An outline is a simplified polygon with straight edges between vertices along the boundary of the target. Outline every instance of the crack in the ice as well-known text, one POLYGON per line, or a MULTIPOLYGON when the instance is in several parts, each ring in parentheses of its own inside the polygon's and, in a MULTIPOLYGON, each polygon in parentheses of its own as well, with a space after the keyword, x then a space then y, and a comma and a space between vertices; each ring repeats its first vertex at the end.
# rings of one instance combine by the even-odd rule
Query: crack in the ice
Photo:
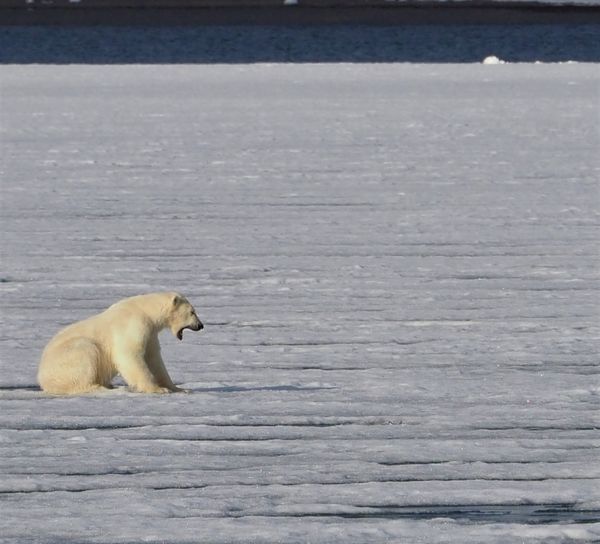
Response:
POLYGON ((0 430, 31 431, 39 430, 58 431, 79 431, 98 430, 103 431, 108 430, 131 429, 141 428, 159 425, 147 424, 120 424, 116 423, 112 424, 102 424, 100 423, 92 425, 86 424, 64 424, 64 425, 53 423, 55 424, 38 424, 11 426, 0 425, 0 430))
POLYGON ((386 340, 341 340, 337 341, 333 340, 320 340, 290 341, 284 341, 280 342, 272 341, 263 341, 255 343, 250 342, 246 343, 237 343, 233 342, 221 343, 205 343, 204 346, 209 347, 227 346, 242 347, 308 347, 331 346, 345 346, 368 345, 387 345, 391 344, 402 345, 412 345, 428 343, 438 341, 435 339, 411 340, 404 341, 393 338, 386 340))
MULTIPOLYGON (((147 489, 159 491, 189 489, 202 489, 225 486, 251 487, 255 488, 276 486, 283 487, 299 487, 309 485, 320 485, 325 487, 332 486, 332 487, 373 483, 381 484, 392 483, 410 483, 455 482, 484 481, 519 482, 533 482, 571 480, 597 480, 593 477, 564 477, 535 478, 512 478, 490 477, 486 478, 456 477, 428 479, 424 478, 389 478, 326 482, 320 481, 276 482, 236 482, 224 484, 206 483, 190 483, 142 485, 133 485, 129 482, 124 482, 119 484, 107 486, 65 487, 51 487, 39 489, 24 489, 0 490, 0 497, 14 495, 24 495, 40 493, 44 494, 55 493, 77 493, 113 490, 118 489, 147 489)), ((209 469, 203 468, 204 471, 218 471, 221 469, 209 469)), ((114 473, 118 475, 127 475, 127 473, 114 473)), ((371 506, 358 506, 366 508, 374 508, 371 506)))
MULTIPOLYGON (((185 423, 189 427, 230 428, 284 428, 288 427, 319 428, 345 426, 364 426, 369 427, 380 426, 399 425, 403 422, 392 416, 387 419, 383 418, 379 421, 347 420, 312 422, 276 422, 272 423, 262 422, 251 423, 237 422, 213 423, 215 422, 185 423)), ((152 429, 172 426, 176 423, 171 422, 163 423, 154 422, 143 424, 90 424, 54 424, 50 425, 37 424, 18 426, 0 426, 0 430, 33 431, 40 430, 63 431, 99 431, 129 429, 141 429, 145 428, 152 429)), ((126 437, 130 440, 191 440, 188 438, 166 437, 158 437, 154 434, 152 437, 140 436, 126 437)), ((201 438, 205 440, 212 440, 207 438, 201 438)), ((246 440, 241 438, 238 440, 246 440)))
MULTIPOLYGON (((315 510, 280 512, 266 512, 246 513, 235 511, 228 511, 224 517, 239 518, 334 518, 362 520, 375 519, 398 520, 421 520, 448 519, 479 523, 511 523, 532 525, 554 523, 597 523, 600 519, 600 509, 576 509, 576 503, 543 503, 528 505, 508 504, 426 505, 349 505, 347 510, 342 509, 329 511, 315 510)), ((216 516, 174 515, 169 517, 186 519, 200 517, 212 517, 216 516)))
POLYGON ((548 431, 598 431, 600 427, 594 426, 557 426, 549 425, 547 426, 534 425, 530 426, 505 426, 483 427, 473 427, 472 430, 485 431, 489 431, 493 432, 498 431, 531 431, 535 432, 548 431))

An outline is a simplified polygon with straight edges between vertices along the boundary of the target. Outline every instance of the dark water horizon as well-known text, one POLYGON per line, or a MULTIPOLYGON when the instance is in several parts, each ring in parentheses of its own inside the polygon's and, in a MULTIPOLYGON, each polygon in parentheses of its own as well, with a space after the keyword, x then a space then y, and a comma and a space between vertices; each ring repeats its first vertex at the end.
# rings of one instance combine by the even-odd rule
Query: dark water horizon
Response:
POLYGON ((480 62, 487 56, 494 55, 508 62, 600 62, 600 24, 572 24, 529 25, 439 25, 369 26, 354 25, 284 26, 241 25, 233 26, 86 26, 0 26, 0 64, 203 64, 270 63, 403 62, 426 63, 463 63, 480 62))
POLYGON ((298 25, 292 26, 268 25, 188 26, 0 26, 0 64, 126 64, 309 63, 366 62, 459 63, 481 62, 485 57, 493 55, 508 62, 600 62, 600 24, 481 24, 477 25, 405 25, 383 26, 348 25, 298 25))

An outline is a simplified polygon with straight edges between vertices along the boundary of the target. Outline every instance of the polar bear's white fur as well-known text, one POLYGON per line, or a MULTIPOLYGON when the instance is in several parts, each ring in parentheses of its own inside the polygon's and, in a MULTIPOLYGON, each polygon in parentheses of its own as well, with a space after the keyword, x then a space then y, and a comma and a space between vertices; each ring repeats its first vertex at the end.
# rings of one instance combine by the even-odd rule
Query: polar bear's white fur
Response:
POLYGON ((59 332, 47 345, 42 355, 38 373, 38 382, 44 391, 58 395, 78 394, 111 387, 111 380, 119 373, 133 391, 148 393, 167 393, 181 390, 174 385, 166 369, 161 356, 158 333, 167 327, 181 340, 184 329, 199 330, 204 327, 188 300, 176 292, 147 294, 124 299, 111 306, 104 312, 68 326, 59 332))

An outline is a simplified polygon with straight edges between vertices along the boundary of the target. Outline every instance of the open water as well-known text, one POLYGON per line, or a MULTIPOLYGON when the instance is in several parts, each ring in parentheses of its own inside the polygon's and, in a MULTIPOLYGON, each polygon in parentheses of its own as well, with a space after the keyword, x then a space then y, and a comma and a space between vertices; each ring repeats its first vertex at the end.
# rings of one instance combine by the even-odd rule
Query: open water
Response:
POLYGON ((88 27, 32 26, 0 26, 0 63, 95 64, 243 63, 318 62, 324 63, 350 62, 475 63, 492 54, 509 62, 600 62, 600 24, 554 24, 484 25, 317 26, 92 26, 88 27))

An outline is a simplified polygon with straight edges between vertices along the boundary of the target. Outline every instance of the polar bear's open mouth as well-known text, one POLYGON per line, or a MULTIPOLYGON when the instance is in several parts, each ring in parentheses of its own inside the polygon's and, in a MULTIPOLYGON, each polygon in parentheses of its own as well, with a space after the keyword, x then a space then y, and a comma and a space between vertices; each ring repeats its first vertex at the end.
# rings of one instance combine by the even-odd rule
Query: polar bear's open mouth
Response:
POLYGON ((202 330, 205 326, 201 323, 203 322, 198 321, 197 325, 190 325, 183 327, 179 329, 176 335, 179 340, 183 340, 183 332, 185 329, 189 329, 194 331, 198 331, 202 330))

